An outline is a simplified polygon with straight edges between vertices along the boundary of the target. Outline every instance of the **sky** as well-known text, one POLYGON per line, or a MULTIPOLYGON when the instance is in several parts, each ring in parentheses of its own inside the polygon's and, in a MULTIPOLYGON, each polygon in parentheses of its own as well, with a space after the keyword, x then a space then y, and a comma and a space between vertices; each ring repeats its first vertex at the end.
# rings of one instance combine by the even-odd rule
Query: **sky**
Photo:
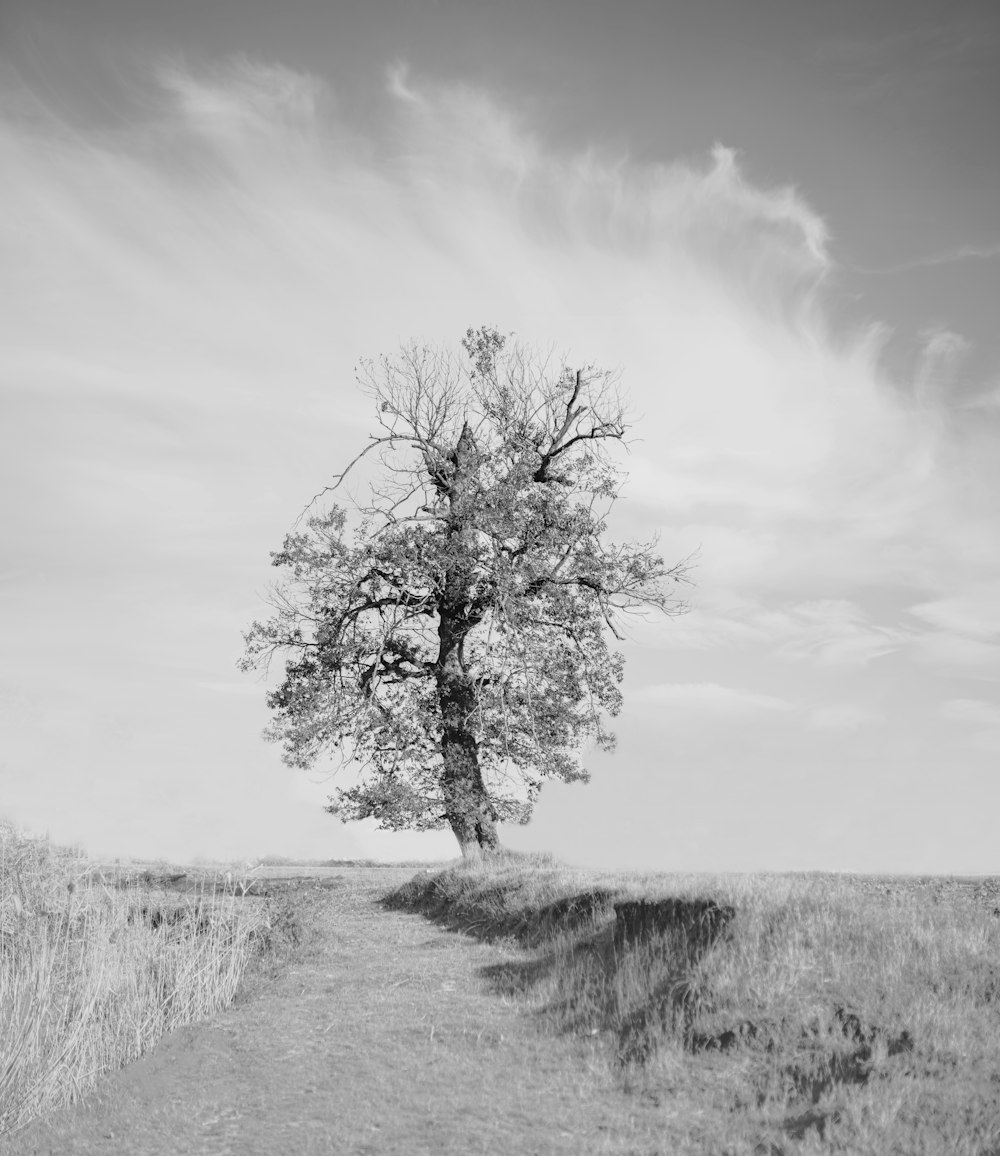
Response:
POLYGON ((617 752, 589 755, 590 784, 547 784, 530 826, 502 829, 504 843, 594 868, 700 871, 813 870, 979 874, 1000 872, 1000 433, 1000 149, 1000 11, 992 4, 944 0, 560 3, 355 2, 2 0, 0 33, 0 814, 102 857, 442 859, 458 852, 451 834, 377 833, 370 822, 344 826, 321 806, 344 775, 290 770, 264 740, 266 684, 237 670, 244 629, 267 612, 270 558, 307 501, 360 450, 374 424, 353 367, 413 339, 455 348, 467 328, 491 324, 546 352, 619 370, 634 418, 626 487, 610 528, 620 540, 657 536, 668 563, 698 553, 686 616, 630 624, 617 752))

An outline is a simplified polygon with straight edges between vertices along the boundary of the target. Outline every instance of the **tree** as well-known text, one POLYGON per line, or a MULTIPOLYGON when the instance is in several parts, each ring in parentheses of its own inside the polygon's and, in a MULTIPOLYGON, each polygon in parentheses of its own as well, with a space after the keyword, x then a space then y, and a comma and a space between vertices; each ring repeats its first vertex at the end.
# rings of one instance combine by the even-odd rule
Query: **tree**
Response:
POLYGON ((384 829, 451 827, 466 858, 498 848, 497 821, 527 821, 544 779, 587 780, 581 754, 588 745, 611 750, 615 741, 605 722, 620 709, 623 657, 608 648, 608 633, 621 640, 621 615, 647 606, 672 615, 683 610, 675 586, 686 579, 686 562, 667 569, 652 543, 617 545, 605 542, 606 519, 624 477, 606 451, 626 435, 624 408, 613 375, 591 368, 558 371, 494 329, 468 330, 462 344, 468 360, 416 345, 404 346, 397 358, 362 363, 358 381, 375 402, 378 429, 358 456, 309 505, 272 560, 285 576, 272 595, 273 616, 248 631, 242 669, 266 667, 277 652, 286 656, 283 682, 266 699, 274 715, 265 737, 282 742, 285 762, 304 768, 333 753, 362 767, 358 785, 338 791, 327 809, 347 820, 375 816, 384 829), (383 472, 352 533, 344 507, 309 513, 371 454, 379 457, 383 472))

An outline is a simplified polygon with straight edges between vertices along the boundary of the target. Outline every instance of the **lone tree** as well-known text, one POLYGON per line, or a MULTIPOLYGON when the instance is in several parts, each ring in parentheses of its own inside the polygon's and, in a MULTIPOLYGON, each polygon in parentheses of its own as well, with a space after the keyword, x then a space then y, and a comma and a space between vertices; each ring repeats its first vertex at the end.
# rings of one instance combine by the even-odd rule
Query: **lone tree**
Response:
POLYGON ((626 435, 625 411, 612 374, 592 368, 557 371, 493 329, 469 330, 462 343, 468 360, 413 344, 376 363, 362 363, 358 380, 374 401, 378 428, 363 451, 311 503, 272 561, 285 575, 272 594, 273 616, 248 630, 242 669, 267 667, 276 651, 286 655, 283 683, 266 698, 275 715, 265 737, 284 744, 283 760, 303 769, 333 753, 362 767, 358 786, 339 790, 327 809, 346 820, 375 817, 383 829, 451 827, 466 858, 498 848, 497 821, 527 822, 544 778, 587 780, 580 756, 589 744, 610 751, 615 741, 605 722, 621 708, 622 655, 609 650, 607 634, 621 640, 621 614, 644 607, 679 614, 676 584, 685 580, 686 563, 667 569, 652 543, 617 545, 605 541, 605 519, 624 477, 606 451, 626 435), (383 473, 352 532, 342 506, 307 516, 369 453, 380 456, 383 473))

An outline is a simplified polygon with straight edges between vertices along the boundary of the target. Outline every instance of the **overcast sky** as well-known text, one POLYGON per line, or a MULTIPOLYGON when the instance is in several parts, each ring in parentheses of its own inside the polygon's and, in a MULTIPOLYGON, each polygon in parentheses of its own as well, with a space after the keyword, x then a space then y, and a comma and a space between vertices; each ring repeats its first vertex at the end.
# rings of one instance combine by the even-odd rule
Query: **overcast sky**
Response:
POLYGON ((617 753, 591 757, 591 784, 546 787, 532 825, 503 831, 504 841, 584 865, 702 870, 811 869, 985 873, 1000 869, 1000 336, 1000 8, 953 0, 559 3, 188 0, 3 0, 0 32, 0 813, 104 856, 452 857, 454 837, 378 834, 321 812, 332 785, 286 767, 259 735, 268 720, 262 684, 236 671, 243 629, 266 612, 270 556, 305 503, 363 444, 372 421, 352 367, 414 338, 456 346, 467 327, 489 324, 577 361, 619 368, 637 420, 615 535, 659 538, 668 562, 700 550, 689 615, 632 629, 617 753))

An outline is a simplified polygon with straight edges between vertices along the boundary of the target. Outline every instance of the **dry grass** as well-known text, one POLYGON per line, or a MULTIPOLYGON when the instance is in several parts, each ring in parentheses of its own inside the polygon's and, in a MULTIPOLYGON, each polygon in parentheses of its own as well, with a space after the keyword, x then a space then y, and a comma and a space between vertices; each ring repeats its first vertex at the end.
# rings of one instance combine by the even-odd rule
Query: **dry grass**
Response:
POLYGON ((997 1155, 1000 1151, 1000 906, 992 885, 811 876, 707 877, 608 875, 567 871, 546 858, 506 857, 413 880, 386 901, 486 939, 511 938, 522 948, 515 959, 490 970, 495 991, 533 1009, 551 1030, 593 1037, 625 1093, 664 1105, 664 1150, 751 1154, 831 1153, 997 1155), (637 925, 641 918, 656 925, 650 933, 637 925))
MULTIPOLYGON (((340 892, 336 942, 318 970, 342 969, 334 1020, 370 1045, 364 1095, 379 1085, 397 1090, 400 1066, 428 1025, 441 1073, 468 1071, 473 1051, 489 1080, 505 1082, 480 1054, 487 1045, 512 1072, 528 1071, 539 1100, 566 1108, 566 1081, 579 1080, 593 1100, 602 1085, 602 1131, 576 1151, 710 1153, 722 1156, 791 1156, 798 1153, 1000 1156, 1000 898, 995 884, 809 876, 646 876, 573 872, 544 857, 505 856, 481 865, 420 874, 384 901, 498 945, 481 955, 477 973, 503 1001, 532 1013, 550 1031, 573 1039, 559 1048, 483 1014, 475 976, 465 991, 457 955, 444 981, 442 946, 406 931, 402 966, 381 931, 373 950, 369 891, 340 892), (385 1062, 396 1045, 403 1060, 385 1062), (385 987, 369 999, 372 982, 385 987)), ((306 875, 281 883, 293 891, 286 909, 251 897, 264 881, 212 888, 207 880, 186 894, 162 890, 163 871, 104 878, 80 856, 4 831, 0 840, 0 1128, 10 1130, 31 1116, 71 1100, 99 1071, 132 1060, 169 1028, 210 1013, 231 999, 247 962, 268 938, 295 939, 294 912, 328 898, 306 875)), ((302 1041, 282 1003, 269 1030, 302 1041)), ((456 1074, 441 1084, 441 1112, 455 1106, 456 1074)), ((498 1117, 494 1122, 509 1137, 516 1123, 498 1117)), ((590 1117, 578 1106, 570 1112, 581 1128, 590 1117)), ((435 1089, 419 1109, 433 1117, 435 1089)), ((527 1121, 536 1139, 550 1134, 527 1121)))
POLYGON ((45 1111, 70 1103, 103 1071, 119 1067, 142 1055, 164 1032, 211 1014, 232 1001, 250 960, 268 943, 275 914, 266 904, 241 901, 237 887, 200 886, 185 896, 167 891, 150 875, 123 879, 97 873, 83 855, 0 825, 0 1137, 45 1111))

